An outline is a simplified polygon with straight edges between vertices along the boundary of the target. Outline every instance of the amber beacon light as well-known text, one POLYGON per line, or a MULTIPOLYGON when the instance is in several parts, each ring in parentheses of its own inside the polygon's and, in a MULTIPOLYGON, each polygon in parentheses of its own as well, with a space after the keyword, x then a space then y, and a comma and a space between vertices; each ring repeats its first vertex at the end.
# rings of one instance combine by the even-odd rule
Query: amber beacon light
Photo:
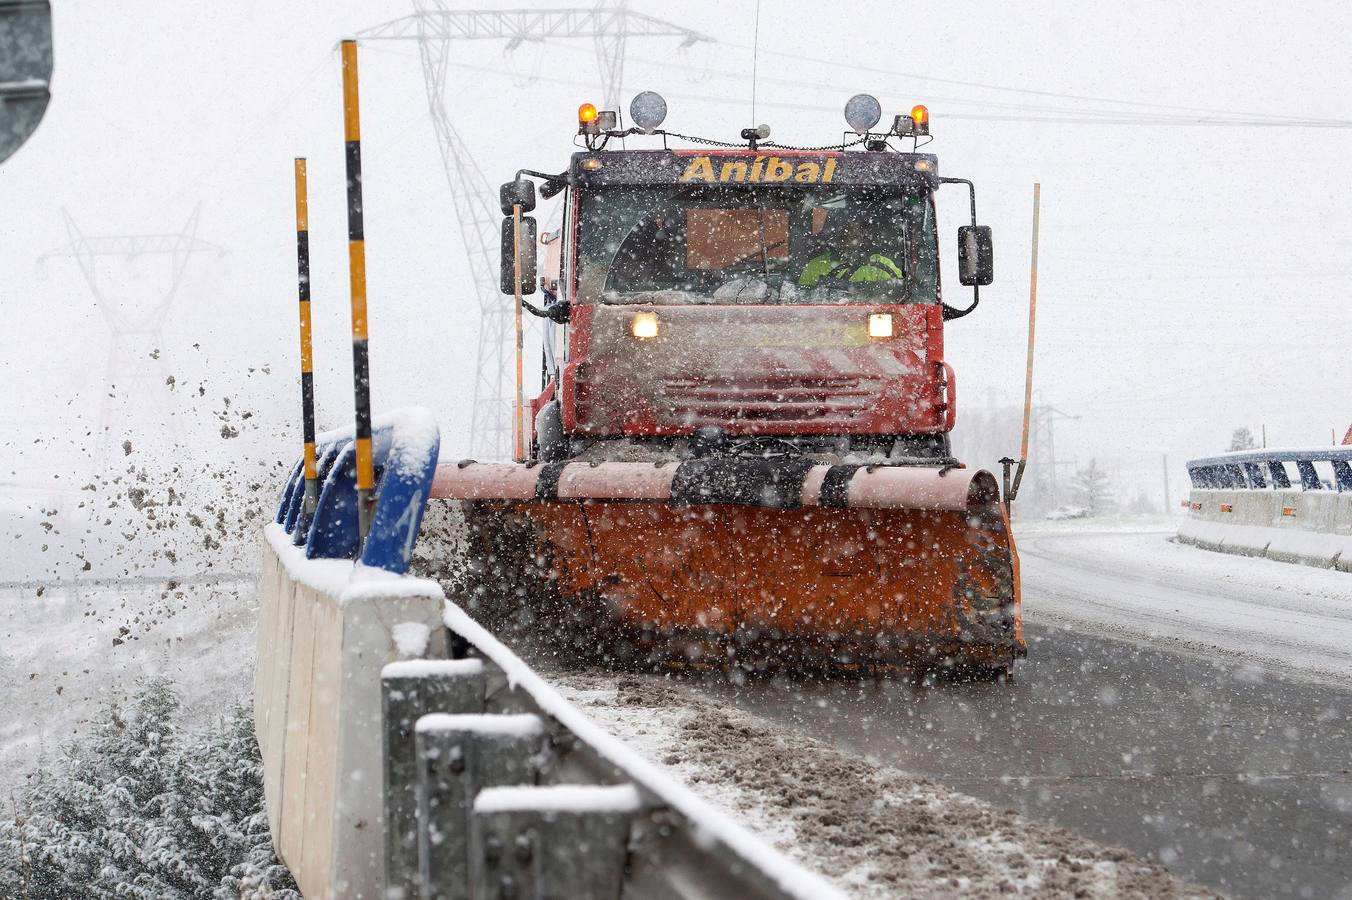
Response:
POLYGON ((914 123, 915 133, 920 134, 929 134, 929 112, 926 106, 922 105, 915 105, 911 111, 911 117, 914 123))

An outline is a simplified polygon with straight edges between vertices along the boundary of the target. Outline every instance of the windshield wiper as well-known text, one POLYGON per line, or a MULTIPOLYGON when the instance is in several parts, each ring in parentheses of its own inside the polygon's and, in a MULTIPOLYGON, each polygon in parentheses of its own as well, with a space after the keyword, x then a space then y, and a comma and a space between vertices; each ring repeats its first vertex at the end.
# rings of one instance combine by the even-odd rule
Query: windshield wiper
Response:
POLYGON ((763 205, 758 208, 758 216, 763 272, 767 289, 767 291, 770 283, 769 261, 766 230, 765 217, 766 210, 763 205))

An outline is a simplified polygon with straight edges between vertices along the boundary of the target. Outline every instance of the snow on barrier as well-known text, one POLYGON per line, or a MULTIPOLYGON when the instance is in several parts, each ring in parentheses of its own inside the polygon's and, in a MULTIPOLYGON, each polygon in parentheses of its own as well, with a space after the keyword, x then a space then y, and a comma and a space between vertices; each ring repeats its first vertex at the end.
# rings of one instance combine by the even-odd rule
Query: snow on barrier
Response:
POLYGON ((439 585, 346 559, 312 559, 280 522, 268 524, 261 586, 254 715, 265 768, 265 792, 274 845, 308 899, 533 896, 537 886, 550 896, 700 898, 831 898, 843 896, 824 880, 784 857, 585 717, 539 675, 443 595, 439 585))
POLYGON ((356 449, 353 427, 320 434, 316 440, 317 479, 320 485, 317 506, 311 515, 304 506, 305 485, 303 460, 297 461, 288 480, 275 519, 291 537, 293 544, 304 547, 306 558, 353 559, 359 554, 363 565, 401 574, 406 572, 430 492, 439 453, 439 433, 434 416, 422 407, 408 407, 377 417, 373 424, 372 444, 377 500, 370 533, 363 544, 357 518, 356 449))
POLYGON ((1352 572, 1352 447, 1306 449, 1239 451, 1188 462, 1191 484, 1187 519, 1179 525, 1178 539, 1207 549, 1292 562, 1352 572))

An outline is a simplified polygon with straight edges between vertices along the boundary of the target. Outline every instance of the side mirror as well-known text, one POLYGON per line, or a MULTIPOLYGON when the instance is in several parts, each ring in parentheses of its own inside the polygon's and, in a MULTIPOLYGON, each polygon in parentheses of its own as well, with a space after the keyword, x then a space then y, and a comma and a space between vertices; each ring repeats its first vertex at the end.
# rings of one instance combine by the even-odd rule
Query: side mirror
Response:
POLYGON ((958 232, 959 274, 961 284, 965 286, 987 286, 993 282, 993 244, 991 227, 971 225, 960 227, 958 232))
POLYGON ((514 220, 510 217, 503 220, 501 230, 500 286, 503 294, 516 294, 518 289, 516 274, 516 257, 519 252, 520 260, 520 277, 519 288, 521 295, 535 294, 537 282, 537 220, 530 216, 521 216, 518 242, 514 244, 514 220))
POLYGON ((533 182, 527 179, 521 178, 503 184, 500 188, 500 205, 503 216, 509 216, 513 215, 514 206, 519 204, 522 213, 532 212, 536 205, 535 187, 533 182))

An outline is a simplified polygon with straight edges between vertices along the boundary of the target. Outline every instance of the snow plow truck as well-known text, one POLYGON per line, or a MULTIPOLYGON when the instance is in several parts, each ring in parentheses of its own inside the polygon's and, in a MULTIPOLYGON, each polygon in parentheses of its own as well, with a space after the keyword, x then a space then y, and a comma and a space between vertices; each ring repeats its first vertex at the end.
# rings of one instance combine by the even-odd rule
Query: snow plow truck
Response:
POLYGON ((918 106, 878 134, 879 106, 868 94, 852 99, 846 117, 855 133, 829 149, 797 149, 770 143, 766 127, 742 131, 740 142, 701 141, 694 149, 670 149, 680 138, 661 129, 666 103, 647 91, 631 104, 631 127, 620 129, 617 113, 585 104, 579 110, 580 151, 557 173, 522 170, 502 187, 502 287, 526 311, 546 320, 540 392, 524 404, 518 378, 517 461, 441 463, 432 485, 433 506, 445 503, 455 535, 442 543, 456 600, 491 627, 518 625, 569 639, 581 653, 659 665, 772 667, 787 661, 847 668, 960 666, 1000 676, 1023 654, 1017 557, 997 479, 953 458, 948 437, 957 416, 955 376, 944 355, 944 324, 972 312, 993 272, 990 229, 976 225, 975 188, 966 180, 940 177, 936 156, 914 151, 929 135, 928 111, 918 106), (955 184, 970 199, 971 223, 959 229, 958 270, 973 299, 962 309, 943 302, 934 192, 955 184), (537 181, 542 197, 562 196, 562 227, 539 241, 533 217, 537 181), (647 138, 652 148, 619 149, 647 138))

